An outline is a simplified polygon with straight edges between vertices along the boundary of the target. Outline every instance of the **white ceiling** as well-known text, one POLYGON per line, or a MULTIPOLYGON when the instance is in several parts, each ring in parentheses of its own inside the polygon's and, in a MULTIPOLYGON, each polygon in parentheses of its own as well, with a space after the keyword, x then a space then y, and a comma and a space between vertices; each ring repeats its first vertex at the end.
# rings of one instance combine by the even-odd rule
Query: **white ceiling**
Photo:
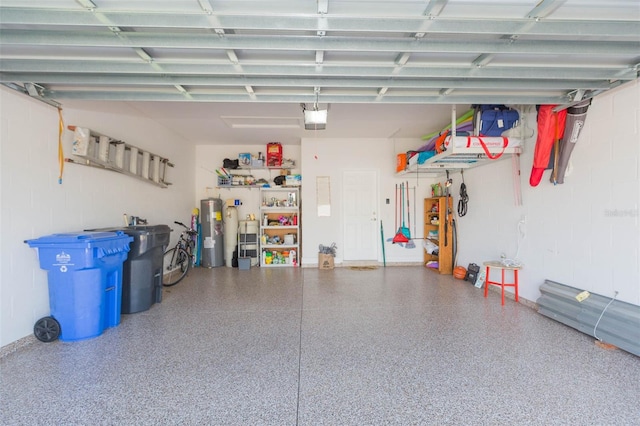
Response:
POLYGON ((449 112, 443 105, 458 104, 462 110, 472 103, 541 104, 564 104, 597 94, 637 78, 640 61, 640 2, 636 0, 397 0, 393 1, 373 0, 167 0, 159 1, 79 0, 0 0, 0 83, 67 108, 124 111, 161 122, 194 143, 299 143, 301 137, 419 137, 448 122, 449 112), (330 109, 326 131, 304 131, 301 105, 330 109))

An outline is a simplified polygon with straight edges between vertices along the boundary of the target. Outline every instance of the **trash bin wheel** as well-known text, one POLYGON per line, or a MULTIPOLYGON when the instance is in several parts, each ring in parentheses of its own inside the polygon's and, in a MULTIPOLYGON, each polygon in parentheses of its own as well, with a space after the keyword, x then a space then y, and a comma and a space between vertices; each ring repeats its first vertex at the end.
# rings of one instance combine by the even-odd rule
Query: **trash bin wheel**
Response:
POLYGON ((61 331, 59 322, 55 318, 48 316, 40 319, 35 323, 34 328, 34 334, 37 339, 41 341, 46 343, 51 342, 57 340, 59 336, 61 331))

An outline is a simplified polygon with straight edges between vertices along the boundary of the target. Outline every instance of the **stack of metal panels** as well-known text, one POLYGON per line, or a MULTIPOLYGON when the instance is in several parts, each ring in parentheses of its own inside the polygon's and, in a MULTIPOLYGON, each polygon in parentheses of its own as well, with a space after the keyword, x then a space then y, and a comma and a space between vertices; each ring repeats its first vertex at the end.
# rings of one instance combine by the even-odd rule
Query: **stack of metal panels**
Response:
POLYGON ((546 280, 540 287, 541 296, 537 301, 539 313, 576 329, 584 333, 636 355, 640 356, 640 306, 631 304, 593 293, 581 301, 580 295, 584 290, 579 289, 548 280, 546 280))

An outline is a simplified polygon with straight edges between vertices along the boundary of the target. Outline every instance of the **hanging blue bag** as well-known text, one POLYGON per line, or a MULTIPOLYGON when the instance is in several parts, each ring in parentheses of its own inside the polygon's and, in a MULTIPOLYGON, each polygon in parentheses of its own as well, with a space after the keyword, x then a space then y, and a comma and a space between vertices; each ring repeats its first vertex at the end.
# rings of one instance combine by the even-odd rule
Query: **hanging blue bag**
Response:
POLYGON ((519 113, 514 109, 509 108, 504 105, 478 105, 474 107, 476 111, 474 123, 478 136, 501 136, 503 132, 514 127, 519 119, 519 113))

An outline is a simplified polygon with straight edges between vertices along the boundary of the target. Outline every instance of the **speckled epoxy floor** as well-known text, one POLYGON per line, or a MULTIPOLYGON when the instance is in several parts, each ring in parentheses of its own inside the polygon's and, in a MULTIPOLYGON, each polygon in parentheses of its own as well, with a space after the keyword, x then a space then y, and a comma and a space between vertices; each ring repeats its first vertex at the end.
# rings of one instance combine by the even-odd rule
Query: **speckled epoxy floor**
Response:
POLYGON ((165 292, 163 302, 144 312, 122 316, 122 324, 93 339, 77 342, 34 343, 0 359, 0 423, 8 425, 367 425, 592 425, 640 425, 640 358, 620 350, 606 351, 595 346, 592 338, 547 318, 509 299, 503 308, 497 292, 484 299, 481 290, 449 276, 441 277, 418 266, 380 268, 373 270, 259 269, 244 271, 229 268, 197 269, 183 282, 165 292))

